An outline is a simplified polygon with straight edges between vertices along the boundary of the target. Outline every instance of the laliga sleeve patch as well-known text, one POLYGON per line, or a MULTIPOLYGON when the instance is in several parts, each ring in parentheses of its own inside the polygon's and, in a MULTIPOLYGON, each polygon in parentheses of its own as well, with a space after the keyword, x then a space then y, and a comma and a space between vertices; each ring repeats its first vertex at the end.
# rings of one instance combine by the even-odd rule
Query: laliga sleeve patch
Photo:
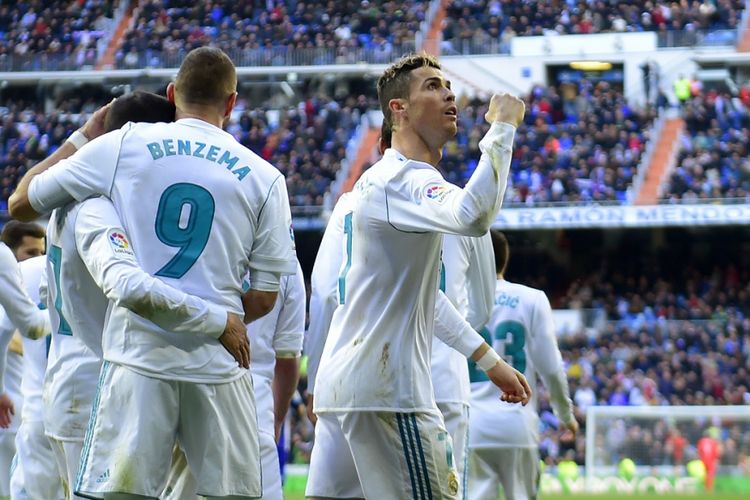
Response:
POLYGON ((135 257, 132 247, 125 233, 122 229, 113 229, 108 232, 108 241, 114 253, 120 256, 135 257))
POLYGON ((446 199, 448 194, 454 190, 454 187, 447 184, 439 183, 432 183, 427 185, 424 189, 424 194, 425 198, 439 204, 443 204, 446 199))

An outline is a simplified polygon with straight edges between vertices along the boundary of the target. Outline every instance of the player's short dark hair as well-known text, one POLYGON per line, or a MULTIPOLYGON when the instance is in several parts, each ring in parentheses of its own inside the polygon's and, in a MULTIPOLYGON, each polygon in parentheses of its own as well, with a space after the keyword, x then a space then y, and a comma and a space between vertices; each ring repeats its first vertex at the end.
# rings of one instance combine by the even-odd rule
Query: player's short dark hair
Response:
POLYGON ((495 258, 496 273, 500 274, 504 274, 506 270, 510 255, 509 246, 506 236, 502 232, 495 230, 490 231, 495 258))
POLYGON ((106 132, 118 129, 128 122, 147 122, 151 123, 162 122, 172 122, 175 118, 175 105, 164 97, 153 93, 138 90, 124 95, 115 100, 106 115, 104 125, 106 132))
POLYGON ((29 236, 39 239, 45 238, 46 234, 44 228, 35 223, 27 222, 21 222, 13 220, 6 223, 0 234, 0 240, 4 243, 14 252, 22 243, 24 237, 29 236))
POLYGON ((175 82, 175 91, 176 99, 187 104, 218 106, 223 105, 229 97, 236 91, 237 83, 236 69, 232 61, 221 49, 213 47, 200 47, 189 52, 180 66, 175 82))
POLYGON ((386 121, 392 126, 392 121, 391 114, 388 103, 393 99, 408 99, 409 95, 411 79, 411 72, 422 67, 430 67, 438 69, 442 69, 436 58, 427 54, 410 54, 405 56, 387 68, 378 80, 377 87, 379 102, 386 121))

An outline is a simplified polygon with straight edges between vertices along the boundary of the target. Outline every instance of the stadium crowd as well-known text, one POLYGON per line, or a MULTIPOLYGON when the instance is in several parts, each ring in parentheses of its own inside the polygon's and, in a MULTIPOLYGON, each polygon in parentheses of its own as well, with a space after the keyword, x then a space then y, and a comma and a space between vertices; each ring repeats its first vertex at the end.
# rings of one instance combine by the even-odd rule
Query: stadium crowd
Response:
MULTIPOLYGON (((571 203, 618 202, 626 201, 628 188, 631 184, 649 137, 649 128, 655 115, 654 109, 636 109, 629 104, 619 89, 606 82, 584 81, 545 87, 535 85, 526 98, 527 111, 524 124, 518 130, 505 204, 532 206, 555 202, 571 203)), ((462 186, 476 167, 480 154, 478 145, 487 128, 483 118, 487 104, 475 101, 459 104, 458 132, 456 139, 448 143, 441 165, 447 179, 462 186)))
MULTIPOLYGON (((294 105, 275 108, 250 106, 247 99, 240 99, 234 118, 226 128, 237 140, 269 161, 286 175, 291 206, 320 206, 345 156, 345 148, 365 112, 377 106, 375 100, 359 94, 338 99, 316 94, 300 101, 294 105)), ((18 181, 29 168, 56 150, 74 130, 81 126, 86 117, 107 100, 103 95, 98 98, 70 98, 56 104, 54 112, 44 113, 40 103, 21 99, 5 101, 0 108, 0 169, 2 173, 2 190, 0 194, 0 210, 7 210, 7 201, 18 181)))
POLYGON ((58 1, 43 0, 4 3, 0 7, 0 69, 5 70, 66 70, 95 65, 99 57, 97 42, 113 29, 113 12, 118 2, 113 0, 58 1))
POLYGON ((672 174, 663 197, 672 202, 692 202, 703 199, 730 198, 746 200, 750 197, 750 164, 748 160, 748 143, 750 139, 750 115, 747 110, 750 105, 750 89, 745 85, 735 97, 726 92, 698 90, 683 103, 683 114, 686 124, 686 131, 682 138, 676 169, 672 174))
POLYGON ((579 34, 655 31, 661 34, 668 32, 688 33, 703 30, 736 29, 746 2, 739 0, 702 1, 692 0, 679 3, 659 0, 619 2, 568 0, 556 1, 459 0, 452 2, 448 8, 443 31, 443 49, 449 53, 509 52, 512 38, 519 36, 579 34))
POLYGON ((362 0, 299 2, 290 1, 268 2, 235 2, 224 0, 208 3, 185 0, 148 0, 141 3, 138 15, 131 30, 127 32, 116 56, 118 68, 175 67, 186 53, 196 47, 212 43, 226 51, 239 66, 299 64, 351 63, 360 61, 363 54, 368 54, 367 61, 386 63, 406 50, 413 50, 415 33, 419 31, 428 3, 411 0, 404 2, 376 0, 362 0))

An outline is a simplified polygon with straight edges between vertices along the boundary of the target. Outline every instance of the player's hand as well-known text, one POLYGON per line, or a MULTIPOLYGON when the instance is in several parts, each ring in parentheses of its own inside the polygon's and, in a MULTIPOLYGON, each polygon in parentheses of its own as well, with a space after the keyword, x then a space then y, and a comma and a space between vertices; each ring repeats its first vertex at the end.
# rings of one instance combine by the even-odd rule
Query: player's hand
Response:
POLYGON ((579 425, 574 416, 571 421, 567 424, 563 424, 564 431, 560 438, 561 442, 570 442, 574 440, 576 435, 579 430, 579 425))
POLYGON ((314 395, 309 393, 308 397, 308 401, 306 407, 307 416, 311 423, 315 426, 317 422, 317 417, 314 412, 314 405, 313 407, 314 395))
POLYGON ((224 331, 218 339, 227 350, 235 359, 242 368, 249 368, 250 364, 250 346, 247 334, 247 329, 240 316, 230 312, 227 313, 227 323, 224 331))
POLYGON ((501 359, 494 367, 487 371, 488 378, 504 393, 500 396, 502 401, 513 403, 521 403, 525 406, 529 402, 532 392, 530 387, 526 379, 523 374, 513 368, 501 359))
POLYGON ((512 95, 505 93, 493 95, 490 101, 489 109, 485 115, 486 121, 490 124, 497 122, 503 122, 508 123, 517 128, 522 123, 525 112, 525 105, 522 100, 512 95))
POLYGON ((103 106, 94 113, 81 128, 80 131, 88 140, 92 140, 105 133, 105 129, 104 124, 107 113, 108 113, 114 99, 113 101, 104 106, 103 106))
POLYGON ((14 406, 13 402, 7 394, 3 393, 4 394, 0 394, 0 428, 6 429, 10 427, 12 419, 12 417, 15 413, 14 406))

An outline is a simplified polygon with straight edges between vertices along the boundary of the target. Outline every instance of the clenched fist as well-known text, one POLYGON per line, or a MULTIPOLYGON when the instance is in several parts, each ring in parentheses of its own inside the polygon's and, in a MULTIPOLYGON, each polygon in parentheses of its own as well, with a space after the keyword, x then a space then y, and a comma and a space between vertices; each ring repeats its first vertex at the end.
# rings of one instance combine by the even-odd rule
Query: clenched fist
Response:
POLYGON ((490 102, 489 109, 485 115, 486 121, 491 124, 494 122, 505 122, 517 127, 522 123, 525 112, 525 105, 522 100, 512 95, 505 93, 493 95, 490 102))

